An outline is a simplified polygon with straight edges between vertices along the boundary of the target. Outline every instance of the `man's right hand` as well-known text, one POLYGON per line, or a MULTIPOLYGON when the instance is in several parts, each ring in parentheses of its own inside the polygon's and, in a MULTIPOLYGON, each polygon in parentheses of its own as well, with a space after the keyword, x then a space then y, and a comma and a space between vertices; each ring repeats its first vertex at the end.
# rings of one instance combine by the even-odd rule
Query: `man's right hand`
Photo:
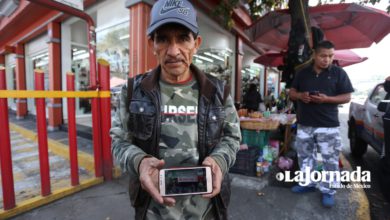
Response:
POLYGON ((149 193, 149 194, 156 202, 160 204, 164 204, 168 206, 174 206, 176 202, 174 198, 170 197, 162 197, 158 190, 159 186, 159 170, 162 169, 165 163, 164 160, 158 160, 157 158, 153 157, 146 157, 141 160, 141 162, 139 166, 139 178, 141 185, 142 188, 149 193))
POLYGON ((309 92, 301 92, 298 97, 300 98, 298 99, 305 103, 309 103, 311 100, 311 96, 310 98, 309 92))

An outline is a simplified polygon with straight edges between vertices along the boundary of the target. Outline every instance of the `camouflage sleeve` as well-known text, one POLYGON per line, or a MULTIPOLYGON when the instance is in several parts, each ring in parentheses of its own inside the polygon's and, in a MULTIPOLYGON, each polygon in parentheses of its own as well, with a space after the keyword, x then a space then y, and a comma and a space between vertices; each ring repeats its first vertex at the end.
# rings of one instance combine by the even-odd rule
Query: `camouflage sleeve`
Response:
POLYGON ((225 173, 229 171, 227 170, 234 165, 236 158, 237 151, 239 150, 240 140, 241 142, 241 136, 239 120, 236 109, 235 109, 232 97, 229 95, 225 103, 225 108, 226 116, 223 127, 223 134, 220 141, 217 145, 213 150, 210 155, 219 165, 223 174, 227 174, 225 173))
POLYGON ((112 152, 113 156, 119 164, 123 172, 128 172, 132 175, 138 175, 138 166, 141 161, 147 154, 142 150, 138 147, 132 143, 133 138, 131 132, 128 131, 127 123, 129 116, 127 109, 126 111, 127 87, 128 86, 124 86, 121 91, 118 108, 114 117, 112 120, 112 126, 110 131, 110 135, 112 139, 112 152))

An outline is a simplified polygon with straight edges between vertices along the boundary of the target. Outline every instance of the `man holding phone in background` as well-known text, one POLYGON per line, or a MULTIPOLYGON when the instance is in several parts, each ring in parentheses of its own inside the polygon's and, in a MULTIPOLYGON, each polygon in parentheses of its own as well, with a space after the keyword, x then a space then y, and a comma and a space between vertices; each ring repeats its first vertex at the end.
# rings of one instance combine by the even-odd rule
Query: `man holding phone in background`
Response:
POLYGON ((148 41, 159 62, 159 66, 150 72, 136 76, 128 81, 128 85, 123 87, 119 104, 120 108, 112 123, 112 128, 110 132, 112 139, 112 151, 114 156, 120 164, 123 171, 130 172, 130 200, 136 211, 135 219, 227 219, 227 208, 230 197, 230 184, 228 176, 228 169, 234 164, 241 137, 238 116, 228 89, 224 83, 213 77, 205 74, 192 64, 192 58, 200 46, 202 39, 199 35, 196 12, 191 4, 186 0, 173 1, 169 0, 159 0, 154 5, 151 11, 151 20, 147 31, 148 41), (161 168, 201 166, 207 166, 211 168, 213 192, 209 194, 174 197, 164 197, 159 193, 158 184, 158 175, 161 168))
MULTIPOLYGON (((307 166, 313 172, 316 168, 316 158, 317 150, 321 153, 323 160, 323 171, 339 171, 339 155, 342 148, 341 140, 339 132, 338 105, 346 103, 350 101, 353 88, 348 76, 345 71, 341 68, 332 64, 334 53, 334 45, 329 41, 322 41, 314 48, 313 63, 309 65, 297 73, 293 81, 289 95, 291 100, 297 101, 297 117, 298 127, 295 145, 297 151, 300 170, 304 172, 307 166)), ((337 186, 338 182, 330 182, 330 176, 328 175, 325 182, 320 182, 319 189, 322 194, 322 204, 326 207, 331 207, 335 204, 334 197, 336 190, 330 186, 337 186)), ((315 190, 316 183, 310 182, 309 177, 305 177, 310 184, 307 186, 297 185, 292 188, 292 192, 299 193, 309 192, 315 190)))

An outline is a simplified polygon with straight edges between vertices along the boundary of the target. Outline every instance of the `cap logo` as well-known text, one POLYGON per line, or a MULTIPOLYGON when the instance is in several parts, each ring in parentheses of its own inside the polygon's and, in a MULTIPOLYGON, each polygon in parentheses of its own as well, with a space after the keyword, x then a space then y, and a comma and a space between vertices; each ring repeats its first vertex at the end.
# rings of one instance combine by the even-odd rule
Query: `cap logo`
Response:
POLYGON ((181 0, 166 0, 160 12, 160 15, 162 15, 176 9, 179 14, 188 15, 189 13, 189 8, 187 8, 183 7, 183 1, 181 0))

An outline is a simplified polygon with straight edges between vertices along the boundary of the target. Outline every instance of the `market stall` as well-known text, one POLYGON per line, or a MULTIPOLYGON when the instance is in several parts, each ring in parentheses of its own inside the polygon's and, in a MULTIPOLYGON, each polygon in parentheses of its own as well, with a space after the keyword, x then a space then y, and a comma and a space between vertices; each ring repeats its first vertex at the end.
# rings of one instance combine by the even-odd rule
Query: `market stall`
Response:
POLYGON ((293 114, 270 114, 270 112, 262 112, 264 113, 257 112, 249 113, 244 109, 240 109, 239 112, 242 138, 242 142, 240 146, 240 150, 237 154, 235 165, 230 170, 230 172, 253 176, 260 176, 264 173, 268 172, 269 170, 282 154, 288 151, 291 141, 292 134, 291 129, 294 125, 296 121, 296 116, 293 114), (281 132, 282 130, 284 134, 279 134, 280 138, 270 138, 273 134, 281 132))

